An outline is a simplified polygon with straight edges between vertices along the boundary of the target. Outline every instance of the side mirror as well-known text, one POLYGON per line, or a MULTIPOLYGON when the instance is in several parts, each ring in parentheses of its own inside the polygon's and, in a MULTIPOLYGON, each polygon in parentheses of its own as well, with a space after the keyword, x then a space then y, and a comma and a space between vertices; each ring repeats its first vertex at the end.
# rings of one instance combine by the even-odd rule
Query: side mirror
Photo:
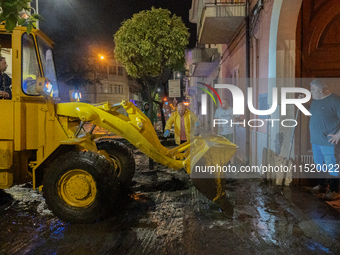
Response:
POLYGON ((40 94, 44 96, 46 98, 52 98, 53 96, 53 88, 52 84, 51 84, 49 79, 44 77, 39 77, 37 80, 36 87, 36 91, 40 94))

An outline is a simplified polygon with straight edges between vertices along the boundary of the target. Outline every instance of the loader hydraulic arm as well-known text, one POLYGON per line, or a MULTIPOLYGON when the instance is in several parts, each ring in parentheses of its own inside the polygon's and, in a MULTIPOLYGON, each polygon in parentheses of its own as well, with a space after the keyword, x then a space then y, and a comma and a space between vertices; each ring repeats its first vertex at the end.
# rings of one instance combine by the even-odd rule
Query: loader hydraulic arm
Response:
POLYGON ((231 156, 227 159, 223 157, 222 161, 228 161, 236 151, 236 146, 225 139, 216 137, 207 138, 195 137, 189 141, 177 147, 170 150, 162 145, 159 140, 151 122, 148 117, 143 114, 134 104, 130 102, 122 101, 121 103, 113 105, 107 103, 92 105, 78 102, 66 103, 59 103, 56 107, 57 115, 67 116, 71 117, 78 118, 83 122, 90 122, 95 125, 103 128, 113 133, 123 137, 139 149, 145 154, 157 162, 174 169, 178 169, 185 168, 189 174, 191 170, 189 165, 195 163, 209 150, 211 150, 215 147, 220 150, 220 146, 227 146, 231 156), (118 109, 122 107, 126 110, 128 116, 119 113, 118 109))

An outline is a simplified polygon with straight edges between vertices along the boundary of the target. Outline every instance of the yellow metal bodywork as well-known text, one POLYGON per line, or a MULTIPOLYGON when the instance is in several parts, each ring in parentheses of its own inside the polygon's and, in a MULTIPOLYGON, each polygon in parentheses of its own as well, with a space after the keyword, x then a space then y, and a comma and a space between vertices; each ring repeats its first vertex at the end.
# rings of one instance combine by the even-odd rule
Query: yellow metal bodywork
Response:
POLYGON ((0 189, 5 189, 11 187, 13 183, 13 173, 8 171, 9 170, 0 170, 0 189))
POLYGON ((0 141, 0 160, 1 158, 0 165, 0 169, 9 169, 13 164, 13 141, 8 140, 6 141, 0 141))
POLYGON ((8 100, 0 99, 0 107, 1 125, 1 129, 0 136, 0 140, 12 140, 13 142, 14 136, 14 132, 13 128, 14 122, 14 111, 13 113, 14 108, 13 106, 14 104, 12 100, 8 100))
POLYGON ((11 186, 13 181, 13 172, 8 170, 12 167, 13 163, 13 141, 9 140, 1 140, 0 143, 0 188, 2 189, 7 188, 11 186))

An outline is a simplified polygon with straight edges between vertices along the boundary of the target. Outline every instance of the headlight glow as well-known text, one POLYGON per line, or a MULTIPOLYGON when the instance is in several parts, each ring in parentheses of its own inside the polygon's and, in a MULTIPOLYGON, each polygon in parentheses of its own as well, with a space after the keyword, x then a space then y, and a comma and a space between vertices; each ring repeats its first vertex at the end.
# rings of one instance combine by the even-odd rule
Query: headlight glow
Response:
POLYGON ((45 86, 46 87, 46 91, 47 93, 51 93, 53 87, 51 83, 49 82, 47 82, 45 86))

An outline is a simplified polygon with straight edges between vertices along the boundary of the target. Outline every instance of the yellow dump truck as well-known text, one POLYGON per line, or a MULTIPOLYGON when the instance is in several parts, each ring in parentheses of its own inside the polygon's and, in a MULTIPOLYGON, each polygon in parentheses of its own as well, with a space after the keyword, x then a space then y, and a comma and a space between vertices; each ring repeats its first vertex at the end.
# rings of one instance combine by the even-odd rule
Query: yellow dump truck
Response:
MULTIPOLYGON (((222 145, 229 150, 227 157, 223 156, 224 161, 229 160, 236 150, 236 146, 225 139, 217 137, 204 138, 195 137, 189 142, 170 150, 161 144, 149 119, 131 103, 123 101, 117 104, 103 103, 94 105, 78 102, 60 103, 52 50, 53 42, 41 31, 34 28, 28 36, 25 27, 16 27, 12 33, 6 33, 5 26, 0 26, 0 36, 1 52, 8 64, 7 74, 12 77, 12 99, 0 98, 0 189, 5 189, 17 184, 33 180, 33 189, 41 188, 48 207, 60 218, 73 223, 94 222, 107 216, 110 208, 115 202, 120 186, 128 183, 134 177, 135 165, 132 153, 125 145, 112 139, 102 138, 97 134, 93 134, 94 127, 99 126, 123 137, 154 160, 175 170, 185 168, 189 174, 193 165, 204 157, 208 151, 216 156, 222 145), (87 133, 83 127, 84 123, 93 123, 93 128, 87 133), (124 108, 129 116, 123 115, 117 111, 120 106, 124 108), (215 148, 217 153, 212 153, 215 148)), ((225 194, 219 178, 215 178, 210 189, 214 192, 206 192, 206 185, 200 190, 227 210, 230 205, 225 199, 225 194)), ((203 180, 196 180, 197 184, 203 180)))

